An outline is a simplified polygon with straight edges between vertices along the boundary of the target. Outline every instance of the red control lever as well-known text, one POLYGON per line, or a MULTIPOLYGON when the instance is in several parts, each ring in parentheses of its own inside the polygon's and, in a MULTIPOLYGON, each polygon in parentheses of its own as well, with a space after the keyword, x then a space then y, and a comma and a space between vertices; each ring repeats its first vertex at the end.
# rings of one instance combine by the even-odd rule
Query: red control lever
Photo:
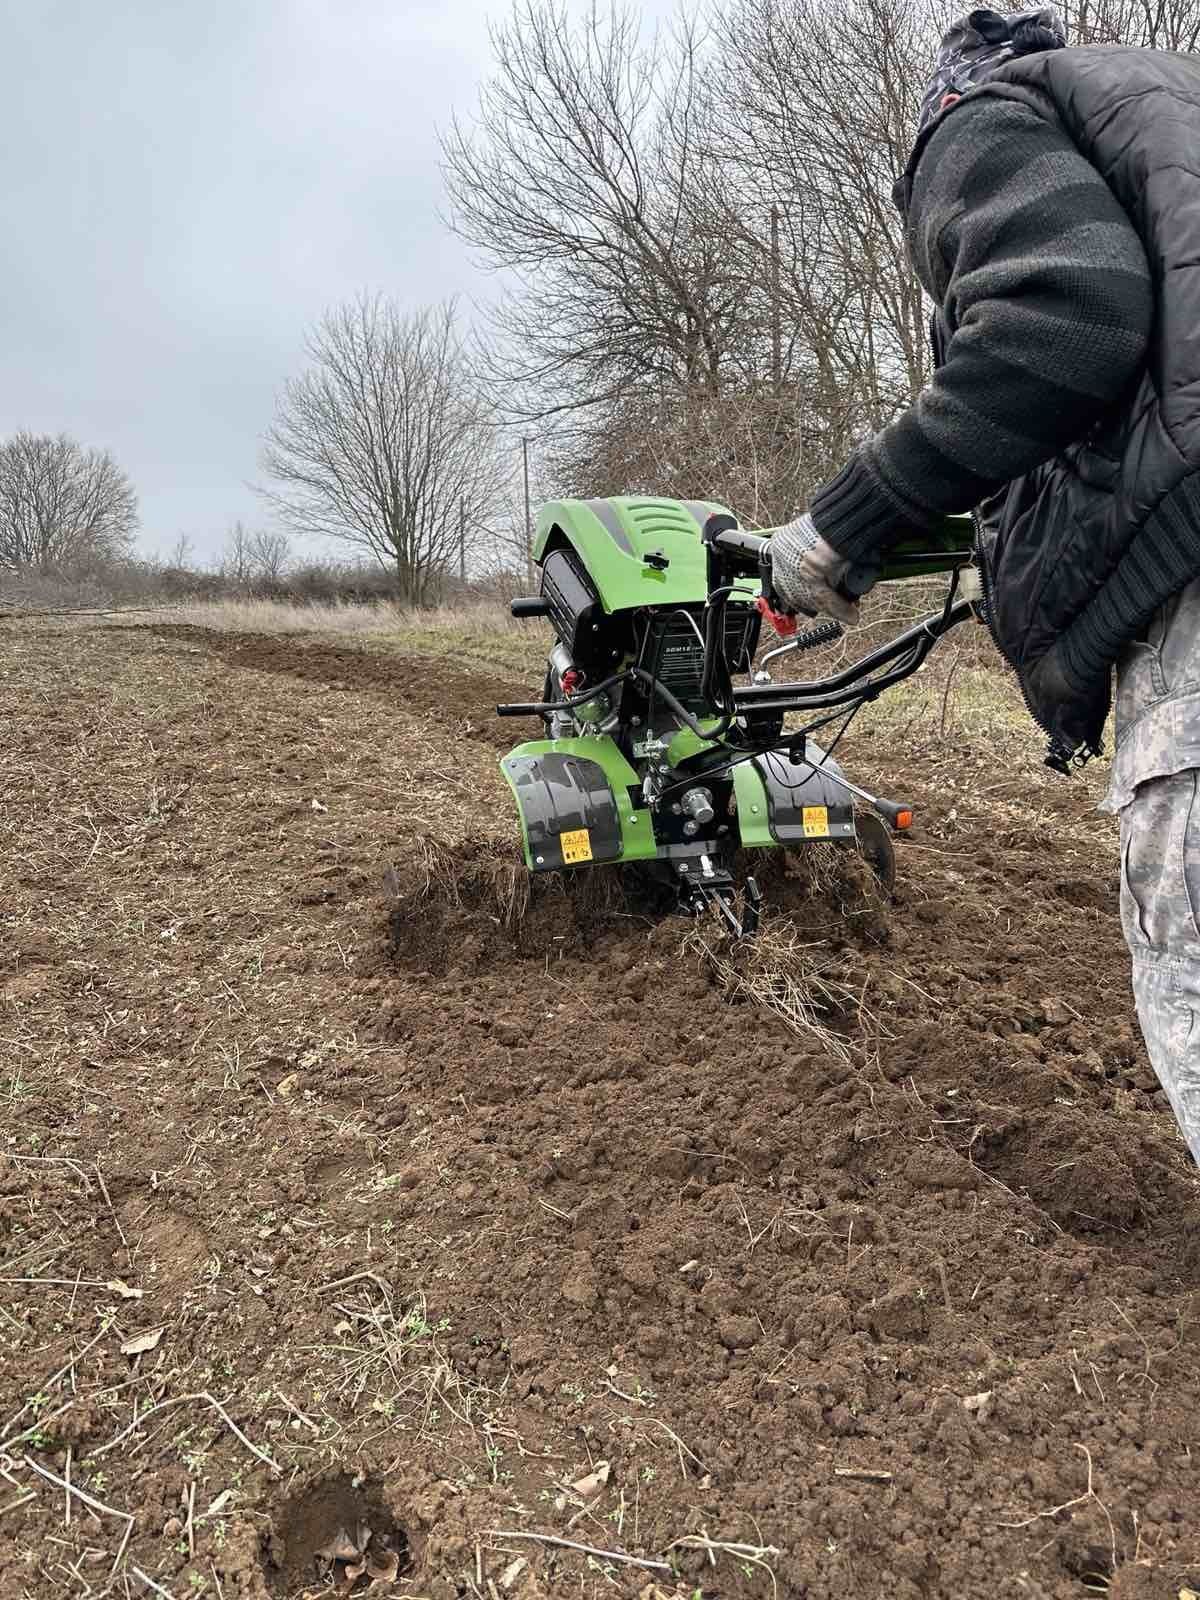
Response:
POLYGON ((755 608, 759 613, 772 627, 781 638, 790 638, 795 636, 798 630, 798 619, 795 615, 776 611, 771 606, 766 597, 760 596, 755 602, 755 608))

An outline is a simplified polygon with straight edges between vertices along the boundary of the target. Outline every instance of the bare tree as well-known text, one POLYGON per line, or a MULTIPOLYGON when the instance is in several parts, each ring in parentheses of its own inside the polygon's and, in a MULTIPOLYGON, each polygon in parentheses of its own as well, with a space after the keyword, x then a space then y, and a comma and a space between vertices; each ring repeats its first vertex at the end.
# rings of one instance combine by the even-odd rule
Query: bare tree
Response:
POLYGON ((823 396, 816 377, 810 385, 795 381, 778 395, 759 388, 719 396, 682 392, 658 396, 637 396, 608 415, 605 428, 583 438, 569 437, 552 462, 554 477, 564 492, 586 498, 616 493, 662 495, 670 498, 712 500, 732 506, 749 525, 770 526, 796 514, 814 488, 841 466, 853 445, 853 432, 837 411, 841 396, 823 396))
POLYGON ((227 537, 219 568, 221 578, 241 590, 248 591, 252 585, 255 570, 251 547, 252 537, 239 519, 234 524, 227 537))
POLYGON ((258 577, 270 583, 277 583, 282 579, 291 564, 292 556, 291 541, 285 533, 259 529, 250 536, 248 550, 253 570, 258 577))
POLYGON ((1071 42, 1075 44, 1120 44, 1190 52, 1200 46, 1200 0, 1069 0, 1064 10, 1071 42))
POLYGON ((107 451, 86 448, 65 435, 50 437, 21 432, 0 444, 0 570, 21 571, 32 569, 72 569, 129 555, 138 525, 137 498, 130 481, 107 451))
POLYGON ((166 566, 171 569, 182 570, 189 567, 194 550, 194 543, 188 535, 181 533, 167 554, 165 560, 166 566))
POLYGON ((922 388, 928 375, 927 310, 919 284, 907 265, 902 224, 891 195, 915 136, 922 93, 944 16, 931 0, 731 0, 713 22, 725 71, 718 110, 725 150, 731 233, 740 235, 771 280, 769 294, 784 346, 780 360, 786 381, 789 355, 817 368, 826 391, 840 390, 857 408, 862 429, 877 428, 922 388))
POLYGON ((524 418, 558 415, 561 481, 612 490, 634 485, 678 493, 754 479, 753 501, 767 516, 789 515, 818 475, 919 391, 928 374, 926 306, 907 261, 891 191, 915 134, 920 97, 936 40, 935 0, 720 0, 706 30, 687 20, 646 44, 633 15, 616 5, 573 24, 560 0, 518 0, 509 22, 493 33, 494 67, 472 128, 453 127, 443 146, 453 226, 493 266, 512 274, 518 285, 493 315, 493 365, 511 409, 524 418))
POLYGON ((366 552, 395 573, 401 602, 414 605, 427 604, 443 574, 457 566, 461 523, 482 524, 499 482, 493 430, 458 338, 452 304, 405 315, 384 298, 364 296, 327 314, 308 338, 309 370, 286 385, 263 451, 263 467, 279 487, 264 493, 284 524, 298 534, 338 540, 366 552))
MULTIPOLYGON (((798 362, 810 387, 814 367, 823 396, 842 396, 836 410, 860 434, 880 428, 921 390, 929 378, 928 306, 907 260, 902 224, 891 194, 913 145, 923 91, 948 12, 938 0, 718 0, 711 29, 719 51, 721 93, 714 102, 727 210, 720 233, 745 254, 744 278, 757 282, 771 309, 776 387, 789 385, 798 362)), ((1068 27, 1073 43, 1112 42, 1191 51, 1200 41, 1200 0, 1067 0, 1068 27)))
MULTIPOLYGON (((492 373, 517 417, 557 419, 550 480, 570 493, 652 492, 725 499, 762 524, 792 513, 863 437, 888 423, 929 381, 928 306, 909 262, 893 188, 913 145, 925 83, 948 13, 942 0, 708 0, 708 23, 686 21, 646 42, 634 15, 614 0, 573 21, 563 0, 516 0, 509 20, 492 33, 494 63, 471 126, 454 125, 442 143, 452 227, 515 286, 492 314, 492 373)), ((1072 39, 1191 49, 1200 44, 1200 0, 1067 0, 1072 39)), ((515 565, 526 560, 524 523, 515 502, 495 520, 495 550, 515 565)))
POLYGON ((736 363, 745 309, 744 287, 730 268, 724 241, 708 224, 717 213, 718 170, 702 125, 703 44, 694 26, 644 43, 636 15, 615 3, 574 23, 563 0, 518 0, 508 23, 493 30, 494 71, 482 90, 473 127, 455 124, 443 141, 444 174, 451 201, 450 224, 487 263, 514 276, 519 287, 493 311, 492 346, 497 376, 513 411, 527 418, 611 403, 636 386, 698 387, 717 392, 736 363))

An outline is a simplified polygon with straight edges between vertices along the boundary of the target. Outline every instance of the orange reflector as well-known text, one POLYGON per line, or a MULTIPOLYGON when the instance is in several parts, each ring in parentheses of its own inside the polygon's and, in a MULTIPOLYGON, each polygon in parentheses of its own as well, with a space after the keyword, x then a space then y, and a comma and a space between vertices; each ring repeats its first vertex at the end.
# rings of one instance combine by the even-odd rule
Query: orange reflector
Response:
POLYGON ((896 828, 899 830, 907 830, 912 826, 913 820, 913 812, 910 810, 901 810, 898 814, 896 820, 896 828))

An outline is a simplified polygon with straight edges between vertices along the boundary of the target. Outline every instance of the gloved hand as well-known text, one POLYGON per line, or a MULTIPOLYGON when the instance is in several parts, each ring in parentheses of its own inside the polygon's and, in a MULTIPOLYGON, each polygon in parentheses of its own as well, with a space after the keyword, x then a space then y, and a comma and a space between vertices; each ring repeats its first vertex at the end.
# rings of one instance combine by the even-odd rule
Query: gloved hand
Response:
POLYGON ((828 615, 845 624, 857 624, 860 608, 838 592, 851 564, 821 537, 809 513, 805 514, 774 531, 770 543, 774 590, 790 609, 812 616, 828 615))

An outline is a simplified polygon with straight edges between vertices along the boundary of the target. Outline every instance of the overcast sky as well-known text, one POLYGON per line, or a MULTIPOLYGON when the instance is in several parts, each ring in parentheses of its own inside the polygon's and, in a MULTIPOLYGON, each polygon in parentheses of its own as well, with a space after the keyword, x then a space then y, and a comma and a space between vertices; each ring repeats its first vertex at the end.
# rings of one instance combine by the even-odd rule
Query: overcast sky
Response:
MULTIPOLYGON (((281 381, 301 366, 303 332, 326 306, 363 288, 383 291, 408 304, 487 292, 487 284, 437 219, 440 196, 436 135, 455 107, 469 111, 488 56, 486 18, 505 14, 508 0, 172 0, 1 0, 0 133, 5 151, 0 257, 3 263, 0 436, 20 428, 71 435, 112 450, 138 487, 145 553, 165 552, 185 533, 205 559, 217 553, 234 518, 261 524, 264 512, 246 484, 256 478, 259 441, 281 381)), ((648 0, 649 13, 664 13, 667 4, 648 0)))

